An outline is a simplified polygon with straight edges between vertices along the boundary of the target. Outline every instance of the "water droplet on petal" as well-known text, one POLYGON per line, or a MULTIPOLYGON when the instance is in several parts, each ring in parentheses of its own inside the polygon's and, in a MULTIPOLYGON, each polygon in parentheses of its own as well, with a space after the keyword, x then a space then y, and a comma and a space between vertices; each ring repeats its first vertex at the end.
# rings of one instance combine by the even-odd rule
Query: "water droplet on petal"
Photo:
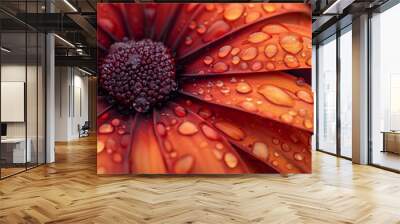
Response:
POLYGON ((276 9, 274 5, 272 4, 264 3, 263 6, 264 11, 268 13, 271 13, 276 11, 276 9))
POLYGON ((232 60, 232 64, 236 64, 235 65, 239 63, 240 62, 240 58, 237 56, 233 56, 232 60))
POLYGON ((178 130, 179 133, 183 135, 187 135, 187 136, 196 134, 198 131, 198 127, 197 129, 196 125, 189 121, 184 121, 183 123, 179 125, 178 130))
POLYGON ((308 58, 310 59, 307 59, 306 64, 310 66, 312 66, 312 58, 308 58))
POLYGON ((292 116, 289 114, 282 114, 281 117, 280 117, 283 122, 288 123, 292 123, 294 119, 293 116, 292 116))
POLYGON ((253 146, 253 150, 252 151, 254 155, 258 158, 262 160, 267 160, 268 156, 268 148, 266 144, 261 142, 255 142, 253 146))
POLYGON ((226 45, 220 48, 218 53, 218 57, 223 58, 225 57, 231 52, 232 46, 228 45, 226 45))
POLYGON ((278 50, 277 46, 273 44, 268 44, 265 48, 264 52, 267 57, 269 58, 273 57, 277 54, 278 50))
POLYGON ((286 168, 289 170, 293 169, 293 165, 289 163, 287 165, 286 163, 286 168))
POLYGON ((221 151, 215 149, 213 150, 214 156, 218 159, 216 160, 221 160, 223 157, 223 153, 221 151))
POLYGON ((195 161, 194 157, 190 155, 187 155, 182 157, 175 163, 174 168, 175 173, 180 174, 185 174, 189 173, 193 166, 195 161))
POLYGON ((214 64, 213 69, 214 72, 219 73, 226 72, 229 68, 229 66, 223 62, 221 61, 222 62, 218 62, 214 64))
POLYGON ((306 119, 305 121, 304 119, 304 126, 309 129, 311 129, 313 126, 313 122, 310 120, 306 119))
POLYGON ((258 52, 257 48, 253 47, 251 47, 244 49, 240 54, 240 58, 243 60, 248 61, 253 59, 257 57, 258 56, 258 52))
POLYGON ((122 155, 119 153, 114 153, 112 157, 112 160, 116 163, 121 163, 123 159, 122 155))
POLYGON ((292 55, 289 54, 285 55, 284 60, 284 61, 287 67, 291 68, 295 68, 299 66, 299 63, 296 57, 292 55))
POLYGON ((298 137, 297 136, 293 134, 294 135, 290 135, 290 139, 291 139, 293 143, 298 143, 299 141, 298 137))
POLYGON ((120 119, 116 118, 114 118, 111 122, 111 124, 115 127, 119 126, 121 122, 120 119))
POLYGON ((288 34, 290 35, 286 35, 280 38, 280 44, 284 50, 288 52, 288 53, 295 54, 299 53, 302 49, 303 48, 303 44, 301 39, 299 36, 292 34, 288 34))
POLYGON ((104 149, 105 147, 105 143, 103 141, 99 140, 97 142, 97 153, 101 153, 104 149))
POLYGON ((206 94, 203 99, 207 101, 209 101, 213 100, 213 99, 212 95, 208 94, 206 94))
POLYGON ((231 52, 231 55, 235 56, 236 55, 240 52, 240 48, 233 48, 231 52))
POLYGON ((162 123, 157 123, 156 127, 157 133, 161 136, 165 136, 166 134, 166 129, 164 124, 162 123))
POLYGON ((198 113, 199 115, 200 116, 205 119, 207 119, 211 117, 212 115, 212 111, 210 109, 206 108, 201 108, 198 113))
POLYGON ((252 91, 252 87, 246 82, 239 82, 236 86, 236 88, 235 88, 238 93, 246 94, 251 92, 252 91))
POLYGON ((201 127, 201 129, 204 135, 208 138, 212 140, 217 140, 219 139, 219 135, 217 131, 216 131, 212 128, 209 126, 205 124, 204 123, 201 127))
POLYGON ((257 106, 252 102, 246 101, 241 101, 243 102, 239 103, 239 106, 245 110, 249 112, 257 112, 258 110, 257 106))
POLYGON ((263 96, 269 101, 275 104, 282 106, 290 107, 294 106, 294 101, 285 91, 278 87, 272 85, 264 84, 266 85, 261 85, 258 89, 258 93, 259 93, 263 96))
POLYGON ((185 108, 184 108, 181 106, 176 106, 174 109, 175 114, 179 117, 183 117, 186 116, 186 112, 185 108))
POLYGON ((295 153, 294 155, 294 159, 298 161, 302 161, 304 158, 304 156, 300 153, 295 153))
POLYGON ((271 24, 264 26, 262 29, 263 32, 270 34, 279 34, 289 32, 287 31, 289 30, 284 27, 280 25, 276 24, 271 24))
POLYGON ((226 86, 223 86, 220 90, 220 92, 224 94, 224 95, 228 95, 230 92, 230 88, 226 86))
POLYGON ((302 100, 308 103, 313 103, 313 98, 307 91, 299 90, 298 92, 297 90, 296 96, 302 100))
POLYGON ((102 124, 99 128, 99 133, 102 134, 108 134, 113 132, 114 131, 114 127, 111 125, 107 123, 102 124))
POLYGON ((216 86, 219 87, 225 86, 224 85, 223 81, 219 80, 216 81, 216 86))
POLYGON ((251 23, 255 21, 260 18, 261 14, 259 12, 255 11, 251 12, 249 12, 246 17, 245 19, 245 23, 251 23))
POLYGON ((248 64, 245 62, 241 62, 240 65, 239 65, 242 70, 246 70, 248 68, 248 64))
POLYGON ((170 141, 169 140, 165 140, 164 143, 164 147, 167 152, 171 152, 173 149, 173 147, 170 141))
POLYGON ((248 41, 251 43, 260 43, 270 38, 271 36, 263 32, 256 32, 251 34, 250 34, 248 38, 248 41))
POLYGON ((229 152, 225 154, 224 159, 224 160, 226 164, 229 168, 235 168, 238 164, 238 160, 234 154, 233 156, 233 154, 229 152))
POLYGON ((230 25, 225 22, 221 20, 218 20, 211 25, 206 32, 203 37, 203 41, 206 42, 210 42, 208 41, 214 40, 222 36, 230 31, 231 29, 230 25))
POLYGON ((185 39, 185 44, 187 45, 191 45, 193 42, 192 38, 189 36, 188 35, 185 39))
POLYGON ((216 128, 218 129, 231 138, 235 140, 243 140, 245 136, 245 133, 238 127, 230 123, 222 121, 215 123, 216 128))
POLYGON ((275 138, 271 141, 276 145, 278 145, 280 143, 279 139, 275 138))
POLYGON ((263 66, 261 62, 259 61, 257 61, 253 63, 251 67, 251 68, 253 71, 257 71, 261 69, 263 66))
POLYGON ((194 30, 195 29, 197 25, 195 21, 191 21, 189 27, 190 29, 194 30))
POLYGON ((283 143, 281 147, 284 152, 288 152, 292 150, 291 149, 289 145, 285 143, 283 143))
POLYGON ((218 150, 222 150, 224 147, 225 146, 221 143, 217 143, 215 146, 218 150))
POLYGON ((299 109, 299 115, 303 117, 305 117, 307 113, 305 109, 299 109))
POLYGON ((215 8, 215 4, 210 3, 212 4, 207 4, 206 6, 206 10, 209 11, 213 11, 215 8))
POLYGON ((274 70, 275 68, 274 64, 270 62, 269 61, 266 65, 266 69, 269 70, 274 70))
POLYGON ((234 21, 240 18, 240 17, 244 11, 244 7, 243 4, 237 3, 232 3, 234 4, 229 4, 225 9, 224 14, 224 18, 229 21, 234 21))
POLYGON ((196 33, 203 34, 206 32, 206 28, 203 24, 201 24, 199 25, 198 26, 196 30, 198 32, 196 33))
POLYGON ((205 56, 203 60, 204 64, 209 65, 215 60, 210 56, 205 56))
POLYGON ((274 160, 273 162, 272 160, 272 165, 277 167, 279 165, 278 161, 274 160))

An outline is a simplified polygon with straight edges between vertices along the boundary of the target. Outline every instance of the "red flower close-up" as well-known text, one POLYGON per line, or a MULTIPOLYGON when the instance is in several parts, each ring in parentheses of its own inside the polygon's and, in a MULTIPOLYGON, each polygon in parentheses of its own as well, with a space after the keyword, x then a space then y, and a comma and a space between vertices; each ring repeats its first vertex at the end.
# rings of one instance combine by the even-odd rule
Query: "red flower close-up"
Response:
POLYGON ((98 101, 97 168, 98 174, 231 174, 254 173, 311 173, 311 136, 313 132, 313 111, 314 97, 310 86, 312 53, 311 32, 311 10, 309 4, 288 3, 108 3, 102 3, 97 5, 98 41, 98 101))

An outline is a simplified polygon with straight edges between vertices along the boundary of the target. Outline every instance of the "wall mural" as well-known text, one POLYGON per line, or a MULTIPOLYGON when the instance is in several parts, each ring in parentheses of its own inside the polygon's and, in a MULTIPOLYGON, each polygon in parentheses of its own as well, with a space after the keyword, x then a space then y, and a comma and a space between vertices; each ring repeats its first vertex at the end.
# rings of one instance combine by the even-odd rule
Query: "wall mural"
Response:
POLYGON ((148 4, 125 3, 99 3, 97 21, 99 87, 98 94, 97 174, 220 174, 263 173, 311 173, 311 136, 313 132, 313 94, 310 86, 312 53, 311 32, 311 10, 309 5, 296 3, 210 3, 148 4))

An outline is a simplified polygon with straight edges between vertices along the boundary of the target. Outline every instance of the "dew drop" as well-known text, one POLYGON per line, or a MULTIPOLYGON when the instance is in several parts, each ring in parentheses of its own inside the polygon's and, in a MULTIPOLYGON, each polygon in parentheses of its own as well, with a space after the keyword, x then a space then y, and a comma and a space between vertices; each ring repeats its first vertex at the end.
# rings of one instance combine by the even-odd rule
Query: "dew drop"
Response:
POLYGON ((120 135, 124 135, 126 132, 125 128, 118 128, 117 133, 120 135))
POLYGON ((214 149, 213 150, 214 156, 215 156, 217 160, 221 160, 223 157, 223 153, 221 151, 214 149))
POLYGON ((298 143, 299 141, 298 137, 296 135, 292 134, 291 136, 290 134, 290 139, 291 139, 293 143, 298 143))
POLYGON ((288 52, 288 53, 295 54, 299 53, 302 49, 303 48, 303 44, 301 39, 299 36, 292 34, 288 34, 290 35, 286 35, 280 38, 280 44, 284 50, 288 52))
POLYGON ((304 125, 307 129, 311 129, 313 126, 313 122, 311 120, 305 119, 304 121, 304 125))
POLYGON ((189 25, 189 27, 192 31, 193 30, 195 29, 197 25, 195 21, 191 21, 189 25))
POLYGON ((268 13, 272 13, 276 11, 276 9, 274 5, 272 4, 264 3, 262 7, 263 7, 264 11, 268 13))
POLYGON ((295 153, 294 155, 294 159, 298 161, 302 161, 304 158, 304 156, 300 153, 295 153))
POLYGON ((156 127, 157 133, 161 136, 165 136, 166 134, 166 129, 164 124, 162 123, 157 123, 156 127))
POLYGON ((270 62, 269 61, 266 65, 266 69, 269 70, 274 70, 275 68, 274 64, 270 62))
POLYGON ((225 147, 224 146, 222 143, 218 143, 215 145, 216 149, 221 150, 225 147))
POLYGON ((292 115, 288 114, 282 114, 280 118, 283 122, 288 123, 292 123, 294 119, 292 115))
POLYGON ((293 169, 293 165, 289 163, 287 165, 286 163, 286 168, 289 170, 293 169))
POLYGON ((246 101, 241 101, 243 102, 239 103, 239 106, 245 110, 249 112, 257 112, 258 110, 257 106, 252 102, 246 101))
POLYGON ((255 21, 260 18, 261 14, 259 12, 255 11, 251 12, 249 12, 246 17, 245 19, 245 23, 251 23, 255 21))
POLYGON ((292 68, 298 67, 299 65, 299 63, 296 57, 292 55, 289 54, 285 55, 284 60, 284 61, 287 67, 292 68))
POLYGON ((242 70, 244 70, 248 69, 248 64, 245 62, 241 62, 240 65, 239 65, 242 70))
POLYGON ((184 117, 186 116, 186 112, 185 108, 182 108, 184 107, 178 105, 178 107, 177 105, 174 109, 175 114, 179 117, 184 117))
POLYGON ((240 18, 243 12, 244 12, 244 8, 243 4, 235 3, 231 4, 229 4, 225 9, 224 14, 224 18, 229 21, 234 21, 240 18))
POLYGON ((252 91, 252 87, 246 82, 239 82, 236 86, 235 90, 239 93, 246 94, 251 92, 252 91))
POLYGON ((225 85, 224 84, 223 81, 219 80, 217 82, 216 80, 216 85, 217 87, 221 87, 225 85))
POLYGON ((231 51, 232 50, 232 46, 228 45, 226 45, 220 48, 218 53, 218 57, 223 58, 227 56, 231 51))
POLYGON ((195 161, 194 157, 190 155, 187 155, 183 156, 175 163, 174 168, 175 173, 180 174, 185 174, 189 173, 193 166, 195 161))
POLYGON ((271 36, 263 32, 257 32, 250 34, 248 38, 248 40, 250 43, 254 43, 254 44, 263 42, 264 41, 270 38, 271 36))
POLYGON ((207 4, 206 6, 206 10, 209 11, 213 11, 215 8, 215 4, 207 4))
POLYGON ((224 95, 228 95, 230 92, 230 88, 226 86, 223 86, 220 90, 220 92, 224 94, 224 95))
POLYGON ((198 32, 196 33, 203 34, 206 32, 206 29, 205 25, 201 24, 199 25, 198 26, 196 30, 198 32))
POLYGON ((294 100, 283 90, 282 89, 272 85, 266 84, 262 85, 258 88, 258 93, 259 93, 265 98, 269 101, 277 105, 288 107, 290 107, 294 106, 294 100))
POLYGON ((235 168, 238 164, 238 160, 234 154, 233 156, 233 154, 229 152, 225 154, 224 159, 224 160, 226 164, 229 168, 235 168))
POLYGON ((274 44, 268 44, 265 48, 264 53, 266 57, 271 58, 275 56, 277 54, 278 50, 277 46, 274 44))
POLYGON ((221 121, 216 123, 215 124, 216 128, 218 129, 231 138, 239 141, 244 139, 245 135, 245 133, 238 127, 237 126, 227 122, 221 121))
POLYGON ((225 22, 221 20, 218 20, 211 25, 206 32, 203 37, 203 41, 206 42, 210 42, 208 41, 214 40, 229 32, 231 29, 230 25, 225 22))
POLYGON ((114 127, 111 125, 107 123, 102 124, 99 128, 99 133, 102 134, 108 134, 113 132, 114 131, 114 127))
POLYGON ((279 157, 280 156, 278 152, 275 152, 273 153, 274 157, 279 157))
POLYGON ((239 64, 240 60, 241 59, 237 56, 233 56, 232 59, 232 64, 236 64, 235 65, 239 64))
POLYGON ((167 152, 171 152, 173 149, 172 143, 168 140, 165 140, 164 143, 164 147, 167 152))
POLYGON ((104 149, 105 147, 105 143, 103 141, 99 140, 98 142, 97 140, 97 153, 101 153, 104 149))
POLYGON ((281 147, 284 152, 288 152, 292 150, 291 149, 289 145, 285 143, 284 142, 281 146, 281 147))
POLYGON ((111 124, 115 127, 119 126, 121 122, 120 119, 116 118, 114 118, 111 122, 111 124))
POLYGON ((271 24, 264 26, 262 29, 262 31, 271 35, 274 34, 279 34, 288 32, 288 29, 287 29, 281 25, 275 24, 271 24))
POLYGON ((307 59, 306 64, 310 66, 312 66, 312 58, 308 58, 310 59, 307 59))
POLYGON ((207 101, 209 101, 213 100, 213 99, 212 95, 208 94, 206 94, 203 99, 207 101))
POLYGON ((122 155, 119 153, 114 153, 112 157, 112 160, 116 163, 121 163, 123 159, 122 155))
POLYGON ((272 165, 276 167, 279 165, 278 161, 274 160, 273 162, 272 160, 272 165))
POLYGON ((298 111, 300 116, 305 117, 307 113, 305 109, 299 109, 299 111, 298 111))
POLYGON ((214 129, 209 126, 205 124, 204 123, 201 127, 201 129, 204 135, 208 138, 212 140, 218 140, 219 138, 219 134, 214 129))
POLYGON ((172 152, 169 154, 171 158, 176 158, 177 156, 177 152, 172 152))
POLYGON ((300 99, 308 103, 313 103, 313 97, 307 92, 302 90, 298 90, 300 91, 297 91, 296 96, 300 99))
POLYGON ((276 138, 275 138, 272 140, 273 144, 278 145, 280 142, 280 140, 276 138))
POLYGON ((267 160, 268 156, 268 148, 266 144, 262 142, 255 142, 253 146, 253 150, 252 151, 254 155, 258 158, 263 160, 267 160))
POLYGON ((193 42, 192 38, 189 36, 188 35, 185 39, 185 44, 187 45, 191 45, 193 42))
POLYGON ((240 48, 233 48, 231 52, 231 55, 235 56, 240 52, 240 48))
POLYGON ((213 71, 217 73, 219 73, 226 72, 229 68, 229 66, 223 62, 221 61, 216 63, 215 63, 213 67, 213 71))
POLYGON ((257 57, 258 55, 258 53, 257 48, 254 47, 250 47, 245 49, 240 53, 240 58, 243 60, 248 61, 253 59, 257 57))
POLYGON ((198 127, 197 129, 196 125, 189 121, 185 121, 179 125, 178 130, 178 131, 180 134, 188 136, 196 134, 198 131, 198 127))
POLYGON ((201 108, 198 113, 199 115, 200 116, 205 119, 207 119, 211 117, 212 115, 212 111, 210 109, 206 108, 201 108))
POLYGON ((263 66, 261 62, 259 61, 257 61, 253 63, 251 67, 251 68, 253 71, 257 71, 261 69, 263 66))
POLYGON ((209 56, 205 56, 203 60, 204 64, 209 65, 214 61, 213 57, 209 56))

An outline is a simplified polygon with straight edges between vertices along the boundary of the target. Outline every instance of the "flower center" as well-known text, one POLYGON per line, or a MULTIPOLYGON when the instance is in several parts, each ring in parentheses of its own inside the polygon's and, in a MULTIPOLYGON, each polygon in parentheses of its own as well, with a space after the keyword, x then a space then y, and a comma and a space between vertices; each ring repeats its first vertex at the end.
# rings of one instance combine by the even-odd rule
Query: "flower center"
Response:
POLYGON ((177 91, 177 84, 175 80, 175 61, 171 54, 169 49, 164 46, 161 42, 154 42, 148 39, 138 41, 117 42, 110 47, 108 55, 105 58, 100 70, 100 85, 113 99, 119 106, 140 112, 147 112, 154 106, 168 100, 172 92, 177 91))

